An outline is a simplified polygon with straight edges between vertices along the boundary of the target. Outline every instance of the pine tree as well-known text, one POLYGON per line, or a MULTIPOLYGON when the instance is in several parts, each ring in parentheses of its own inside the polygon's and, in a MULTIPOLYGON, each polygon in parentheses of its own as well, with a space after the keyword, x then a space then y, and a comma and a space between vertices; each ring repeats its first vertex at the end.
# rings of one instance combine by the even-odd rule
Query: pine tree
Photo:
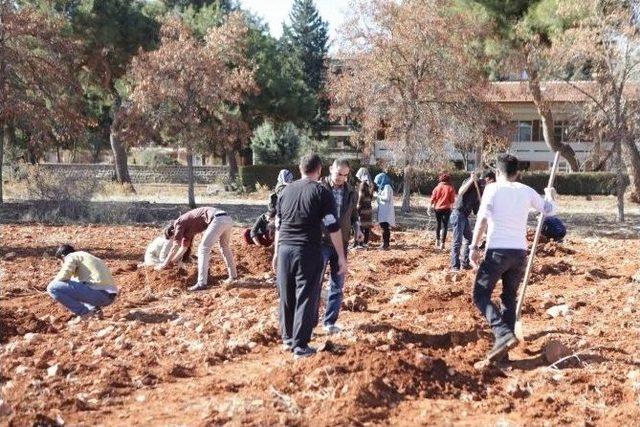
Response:
POLYGON ((313 0, 294 0, 290 16, 291 25, 284 28, 284 36, 285 40, 297 54, 303 64, 306 82, 310 89, 317 93, 322 89, 325 80, 326 66, 325 62, 328 48, 328 24, 320 17, 313 0))

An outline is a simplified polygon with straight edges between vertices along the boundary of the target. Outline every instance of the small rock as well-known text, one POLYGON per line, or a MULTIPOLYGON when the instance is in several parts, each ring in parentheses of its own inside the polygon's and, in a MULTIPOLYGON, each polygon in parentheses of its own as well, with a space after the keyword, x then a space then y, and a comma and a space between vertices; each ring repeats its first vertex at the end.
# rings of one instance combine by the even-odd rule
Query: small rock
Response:
POLYGON ((546 343, 544 350, 544 356, 548 363, 552 364, 565 357, 569 356, 572 352, 568 347, 559 341, 555 340, 551 340, 546 343))
POLYGON ((375 347, 377 348, 376 349, 376 350, 386 352, 390 351, 391 348, 390 345, 386 344, 375 347))
POLYGON ((8 252, 8 253, 4 255, 4 259, 8 261, 11 260, 15 259, 17 255, 15 252, 8 252))
POLYGON ((27 373, 29 369, 28 367, 23 365, 19 365, 14 370, 17 375, 23 375, 27 373))
POLYGON ((546 313, 552 318, 555 318, 561 316, 566 316, 570 313, 570 309, 568 304, 559 304, 561 305, 556 305, 548 309, 547 309, 546 313))
POLYGON ((10 406, 2 399, 0 399, 0 416, 8 416, 11 414, 12 410, 10 406))
POLYGON ((204 343, 200 341, 194 341, 189 345, 188 350, 191 352, 195 352, 202 351, 204 348, 204 343))
POLYGON ((447 370, 448 375, 451 376, 455 375, 456 372, 454 368, 450 367, 447 370))
POLYGON ((141 403, 146 401, 147 398, 146 395, 140 394, 138 395, 136 395, 135 399, 136 401, 141 403))
POLYGON ((258 296, 254 293, 256 292, 249 291, 246 291, 239 293, 238 297, 242 299, 252 299, 257 297, 258 296))
POLYGON ((198 333, 201 333, 204 329, 204 325, 205 324, 202 323, 198 324, 196 328, 195 327, 195 331, 198 333))
POLYGON ((36 333, 29 332, 24 335, 24 340, 30 343, 35 343, 39 341, 41 341, 42 336, 41 338, 40 334, 36 333))
POLYGON ((366 301, 361 297, 357 295, 348 297, 344 300, 343 304, 346 310, 355 312, 359 312, 366 311, 368 306, 366 301))
POLYGON ((54 364, 56 365, 53 365, 47 369, 47 375, 50 377, 54 377, 58 375, 60 371, 59 365, 58 364, 54 364))
POLYGON ((100 358, 109 356, 108 355, 108 354, 104 347, 99 347, 92 353, 93 357, 100 358))
POLYGON ((640 284, 640 269, 639 271, 635 273, 636 274, 632 277, 632 281, 637 284, 640 284))
POLYGON ((109 326, 100 330, 96 333, 96 337, 101 338, 105 337, 114 331, 114 327, 113 326, 109 326))
POLYGON ((86 411, 92 409, 90 404, 89 403, 83 395, 79 395, 75 398, 74 402, 76 409, 80 410, 81 411, 86 411))
POLYGON ((515 379, 508 383, 505 390, 511 397, 520 399, 528 397, 530 393, 527 388, 521 386, 515 379))
POLYGON ((325 342, 318 347, 318 351, 321 352, 332 352, 336 350, 336 346, 335 345, 332 341, 328 340, 325 341, 325 342))

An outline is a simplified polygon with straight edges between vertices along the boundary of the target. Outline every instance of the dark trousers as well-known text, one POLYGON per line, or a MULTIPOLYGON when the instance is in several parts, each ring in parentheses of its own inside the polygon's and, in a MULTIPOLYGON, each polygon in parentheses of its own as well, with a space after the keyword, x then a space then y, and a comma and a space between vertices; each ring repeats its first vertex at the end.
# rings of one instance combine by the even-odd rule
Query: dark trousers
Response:
POLYGON ((489 249, 477 272, 474 286, 473 297, 474 303, 485 317, 491 327, 496 340, 500 339, 513 332, 515 328, 517 296, 518 288, 523 278, 526 265, 526 251, 515 249, 489 249), (502 278, 501 310, 499 310, 491 301, 492 293, 496 284, 502 278))
POLYGON ((362 228, 361 230, 363 234, 364 238, 363 243, 366 244, 369 242, 370 237, 370 233, 371 229, 368 227, 366 228, 362 228))
POLYGON ((460 256, 464 238, 464 245, 462 265, 466 267, 469 265, 469 248, 472 238, 472 233, 468 217, 463 213, 456 209, 454 209, 450 218, 453 234, 453 240, 451 248, 451 268, 461 268, 460 256))
POLYGON ((321 276, 323 268, 321 247, 312 247, 279 245, 278 249, 277 270, 277 281, 280 297, 280 326, 283 342, 290 344, 293 348, 307 346, 317 319, 318 300, 320 295, 321 276))
POLYGON ((446 237, 451 213, 451 209, 444 209, 435 211, 436 223, 436 239, 443 243, 446 241, 446 237))
POLYGON ((380 225, 382 229, 383 248, 384 247, 389 247, 390 243, 390 224, 387 222, 381 222, 380 225))

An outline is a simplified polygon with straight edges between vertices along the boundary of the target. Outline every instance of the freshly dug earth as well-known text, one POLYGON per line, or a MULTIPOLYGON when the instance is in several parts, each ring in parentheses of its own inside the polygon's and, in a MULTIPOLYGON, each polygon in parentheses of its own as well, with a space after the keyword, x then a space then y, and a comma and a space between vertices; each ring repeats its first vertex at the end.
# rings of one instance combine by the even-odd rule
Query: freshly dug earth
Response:
POLYGON ((278 298, 270 269, 270 249, 243 246, 238 228, 232 242, 242 281, 225 287, 219 282, 227 276, 219 254, 213 255, 209 290, 191 294, 185 289, 195 282, 196 268, 192 262, 185 271, 156 271, 138 267, 146 245, 160 230, 147 227, 8 225, 2 227, 2 286, 0 326, 2 397, 0 416, 5 425, 132 425, 293 424, 298 425, 393 424, 408 425, 441 424, 467 425, 524 424, 633 425, 640 419, 640 321, 636 311, 640 297, 640 285, 631 279, 640 268, 639 241, 574 237, 563 244, 542 243, 524 311, 525 343, 510 353, 511 362, 479 372, 473 366, 492 345, 491 333, 471 301, 473 272, 448 273, 448 252, 436 251, 420 232, 394 232, 391 251, 359 250, 349 253, 350 271, 344 295, 359 303, 357 310, 343 310, 340 320, 345 329, 341 334, 327 337, 319 327, 312 343, 324 350, 313 358, 297 361, 281 349, 277 327, 278 298), (51 257, 57 245, 66 241, 106 259, 122 292, 113 305, 104 309, 104 319, 78 323, 44 292, 60 265, 51 257), (563 360, 550 367, 548 342, 561 343, 563 360), (546 310, 561 303, 569 306, 568 312, 552 318, 546 310))

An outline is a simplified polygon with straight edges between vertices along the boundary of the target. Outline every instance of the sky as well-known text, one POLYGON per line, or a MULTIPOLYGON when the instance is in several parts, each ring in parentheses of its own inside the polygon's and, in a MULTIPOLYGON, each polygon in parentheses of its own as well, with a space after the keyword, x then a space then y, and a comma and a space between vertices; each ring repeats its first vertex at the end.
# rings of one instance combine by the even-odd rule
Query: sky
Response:
MULTIPOLYGON (((279 37, 282 33, 282 22, 288 22, 288 17, 293 1, 294 0, 240 0, 240 3, 243 8, 251 11, 262 18, 268 24, 271 34, 275 37, 279 37)), ((346 14, 346 10, 349 4, 349 0, 315 0, 315 3, 323 20, 328 21, 329 29, 330 42, 336 39, 336 30, 343 22, 346 14)))

